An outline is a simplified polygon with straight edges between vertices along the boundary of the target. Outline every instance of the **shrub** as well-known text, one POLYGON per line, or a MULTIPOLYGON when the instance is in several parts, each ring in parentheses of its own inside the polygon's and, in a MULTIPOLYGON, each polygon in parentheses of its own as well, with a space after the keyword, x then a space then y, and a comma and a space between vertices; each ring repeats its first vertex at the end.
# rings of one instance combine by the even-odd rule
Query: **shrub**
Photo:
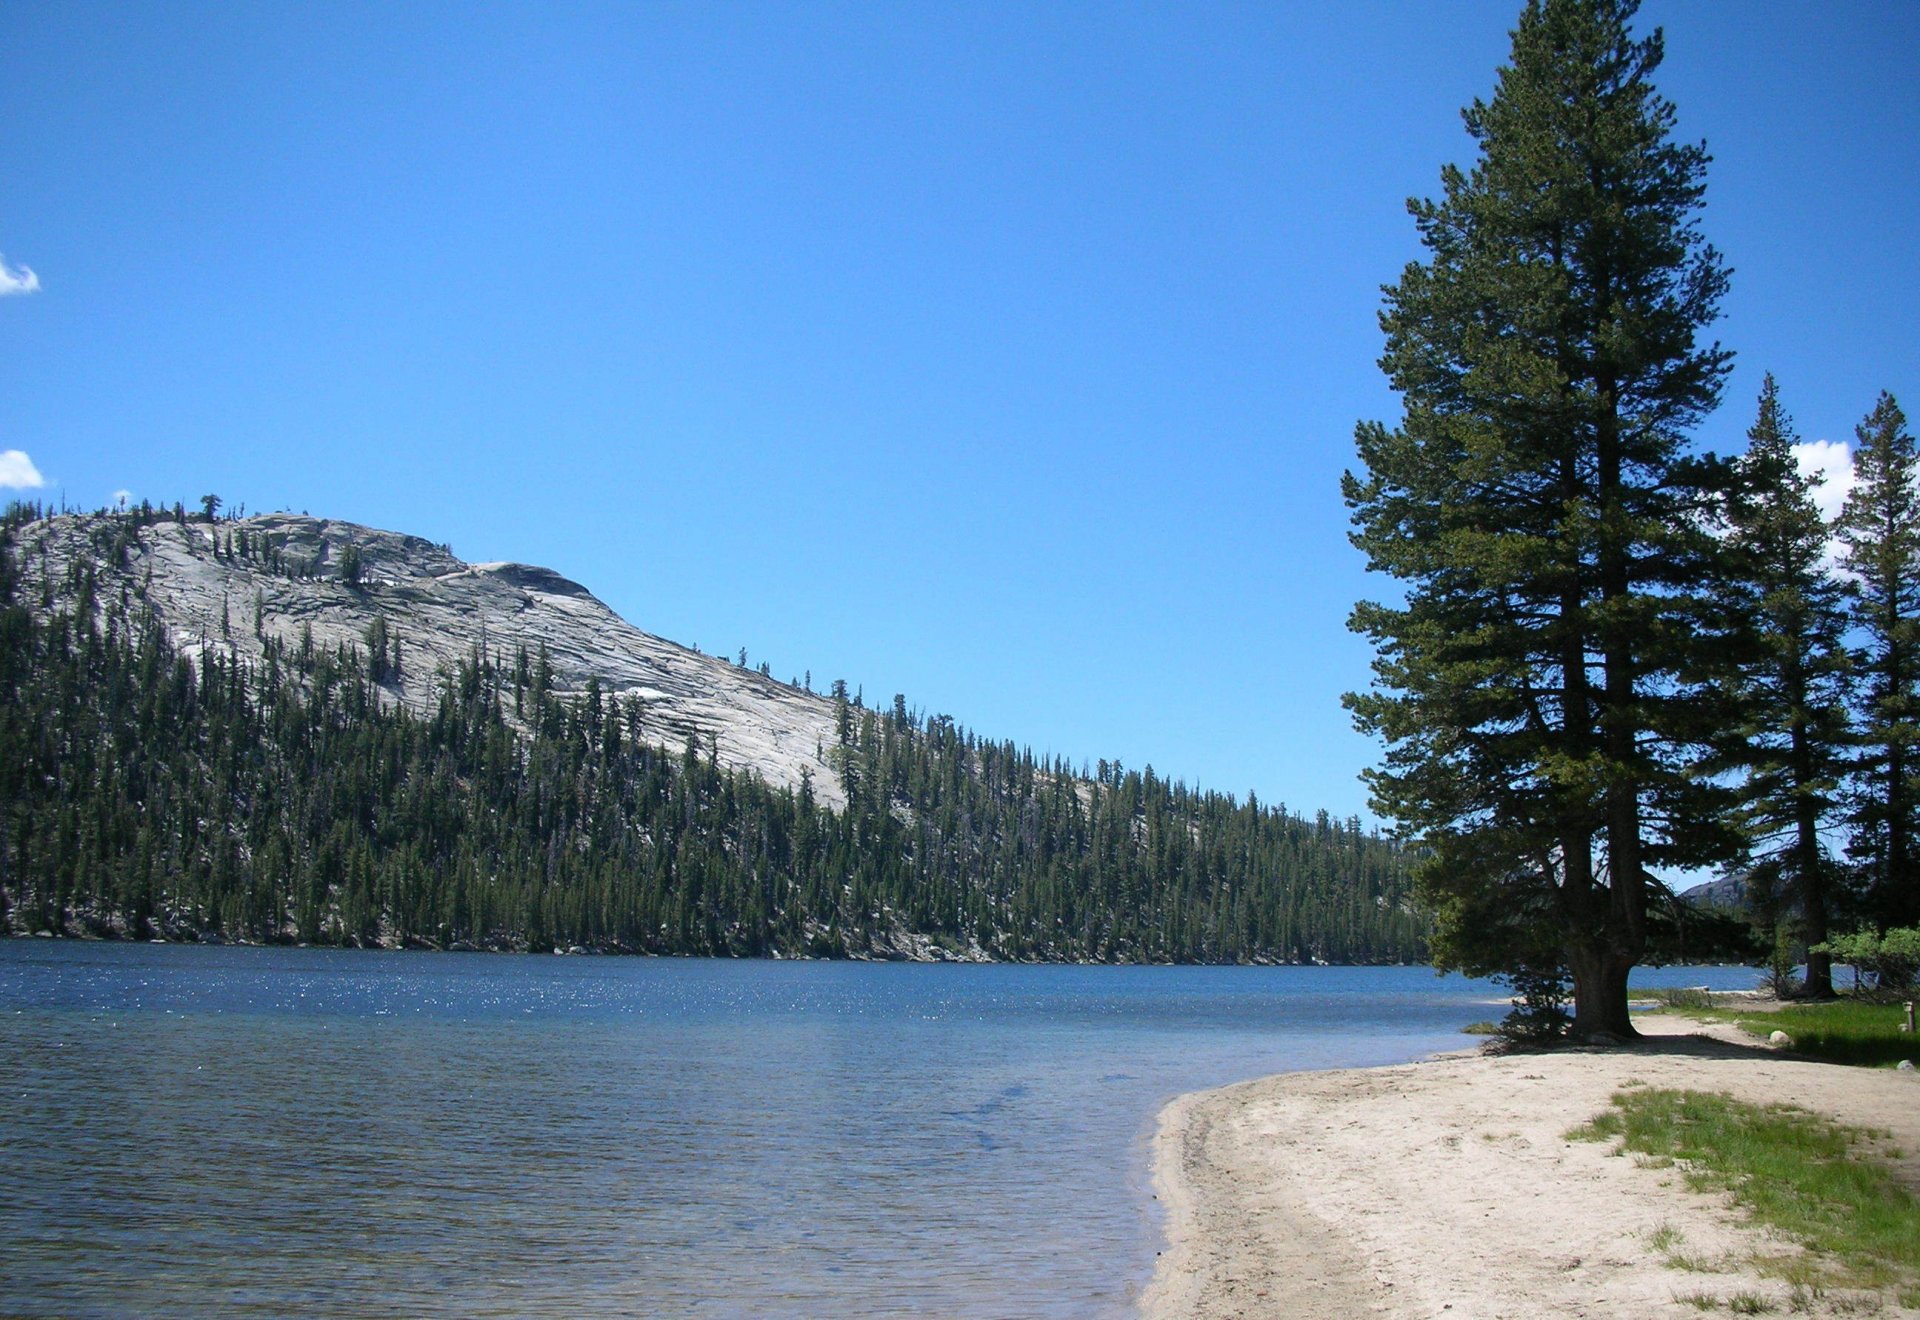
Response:
POLYGON ((1792 942, 1783 929, 1778 934, 1761 984, 1778 999, 1795 998, 1804 987, 1797 973, 1797 963, 1792 942))
POLYGON ((1862 980, 1862 991, 1880 998, 1894 998, 1910 992, 1920 968, 1920 928, 1891 928, 1883 936, 1867 929, 1814 946, 1813 951, 1829 954, 1835 961, 1852 965, 1862 980))
POLYGON ((1500 1034, 1510 1039, 1533 1042, 1557 1039, 1564 1035, 1571 1021, 1567 1008, 1571 995, 1570 979, 1560 963, 1526 961, 1512 971, 1499 974, 1493 979, 1515 991, 1515 1003, 1498 1028, 1500 1034))

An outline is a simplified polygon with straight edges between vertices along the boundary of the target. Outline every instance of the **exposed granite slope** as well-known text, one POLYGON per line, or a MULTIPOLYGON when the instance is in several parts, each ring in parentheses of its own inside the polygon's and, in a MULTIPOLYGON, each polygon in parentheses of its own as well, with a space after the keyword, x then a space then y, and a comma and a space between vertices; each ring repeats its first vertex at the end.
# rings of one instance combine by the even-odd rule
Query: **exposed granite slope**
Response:
POLYGON ((834 706, 829 700, 639 630, 615 614, 584 587, 546 568, 514 563, 466 563, 424 539, 323 518, 277 513, 218 523, 165 521, 140 528, 118 519, 75 515, 28 523, 20 532, 18 556, 32 600, 47 581, 60 593, 71 564, 83 555, 97 563, 102 597, 146 598, 178 648, 192 656, 209 647, 255 660, 267 635, 295 644, 308 627, 316 645, 363 644, 376 617, 402 645, 402 672, 387 688, 390 698, 422 712, 433 707, 440 678, 477 647, 510 663, 522 645, 532 655, 545 645, 559 692, 578 692, 596 675, 608 696, 637 695, 645 704, 644 729, 653 741, 678 747, 691 735, 716 747, 721 764, 756 771, 772 785, 798 787, 804 770, 823 804, 844 805, 844 790, 821 753, 835 742, 834 706), (215 541, 237 533, 270 540, 287 563, 313 566, 309 577, 271 570, 259 559, 215 557, 215 541), (341 580, 341 562, 350 545, 361 559, 358 583, 341 580), (113 539, 130 531, 122 564, 112 552, 113 539))

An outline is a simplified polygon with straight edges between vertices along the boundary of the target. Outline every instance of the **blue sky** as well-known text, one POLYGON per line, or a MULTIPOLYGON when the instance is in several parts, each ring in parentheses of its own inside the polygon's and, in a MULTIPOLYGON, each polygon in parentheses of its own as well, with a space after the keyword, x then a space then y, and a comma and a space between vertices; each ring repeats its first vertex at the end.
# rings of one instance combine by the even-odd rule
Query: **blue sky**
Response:
MULTIPOLYGON (((1367 681, 1368 649, 1343 626, 1353 600, 1390 589, 1364 575, 1337 490, 1356 420, 1398 414, 1377 368, 1379 287, 1419 252, 1404 199, 1434 192, 1442 162, 1469 159, 1459 108, 1492 88, 1516 4, 1377 5, 1343 4, 19 5, 8 8, 0 259, 0 450, 24 452, 54 498, 93 508, 114 495, 309 510, 445 540, 466 559, 518 559, 560 568, 645 629, 826 684, 834 677, 1078 761, 1102 757, 1300 809, 1365 814, 1359 771, 1375 750, 1350 729, 1338 696, 1367 681)), ((1920 5, 1697 2, 1642 9, 1668 36, 1660 85, 1714 155, 1704 227, 1736 272, 1719 337, 1740 354, 1724 407, 1699 433, 1707 447, 1738 448, 1764 371, 1773 370, 1804 438, 1844 440, 1884 388, 1919 413, 1920 5)))

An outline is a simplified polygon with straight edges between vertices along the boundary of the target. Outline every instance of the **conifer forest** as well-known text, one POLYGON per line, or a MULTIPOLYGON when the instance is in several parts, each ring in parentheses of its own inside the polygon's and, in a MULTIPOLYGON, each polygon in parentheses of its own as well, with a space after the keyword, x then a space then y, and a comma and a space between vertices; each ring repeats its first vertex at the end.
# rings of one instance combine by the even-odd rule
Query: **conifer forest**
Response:
MULTIPOLYGON (((1415 961, 1427 951, 1401 850, 1353 820, 1314 819, 1103 762, 1094 776, 895 703, 883 712, 837 694, 838 743, 826 756, 846 785, 844 811, 722 764, 696 740, 661 746, 640 703, 587 689, 563 694, 544 653, 489 654, 478 646, 439 681, 429 715, 383 699, 406 640, 382 624, 355 646, 267 639, 260 659, 177 651, 136 588, 103 590, 99 561, 75 560, 64 583, 28 588, 15 557, 15 533, 46 510, 14 505, 0 539, 0 923, 14 931, 125 938, 738 956, 897 957, 1126 962, 1415 961)), ((190 517, 178 510, 94 514, 99 555, 109 558, 137 519, 190 517)))

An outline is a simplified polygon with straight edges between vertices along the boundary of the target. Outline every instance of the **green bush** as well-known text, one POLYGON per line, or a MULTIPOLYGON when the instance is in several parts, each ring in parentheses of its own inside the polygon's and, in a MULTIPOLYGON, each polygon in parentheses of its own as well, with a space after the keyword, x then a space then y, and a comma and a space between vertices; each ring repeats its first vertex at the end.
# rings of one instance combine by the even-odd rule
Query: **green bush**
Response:
POLYGON ((1498 1027, 1499 1034, 1513 1040, 1536 1042, 1557 1039, 1564 1035, 1571 1021, 1568 1006, 1571 999, 1571 982, 1563 966, 1556 961, 1523 961, 1520 966, 1493 978, 1516 992, 1514 1006, 1498 1027))
POLYGON ((1862 991, 1889 1000, 1912 992, 1916 975, 1920 973, 1920 928, 1891 928, 1883 936, 1867 929, 1829 940, 1813 947, 1812 951, 1830 955, 1835 961, 1853 966, 1862 979, 1862 991))
POLYGON ((1765 979, 1766 988, 1778 999, 1789 999, 1794 997, 1805 987, 1797 972, 1798 960, 1795 955, 1793 943, 1787 931, 1783 929, 1777 932, 1774 946, 1769 956, 1765 979))

